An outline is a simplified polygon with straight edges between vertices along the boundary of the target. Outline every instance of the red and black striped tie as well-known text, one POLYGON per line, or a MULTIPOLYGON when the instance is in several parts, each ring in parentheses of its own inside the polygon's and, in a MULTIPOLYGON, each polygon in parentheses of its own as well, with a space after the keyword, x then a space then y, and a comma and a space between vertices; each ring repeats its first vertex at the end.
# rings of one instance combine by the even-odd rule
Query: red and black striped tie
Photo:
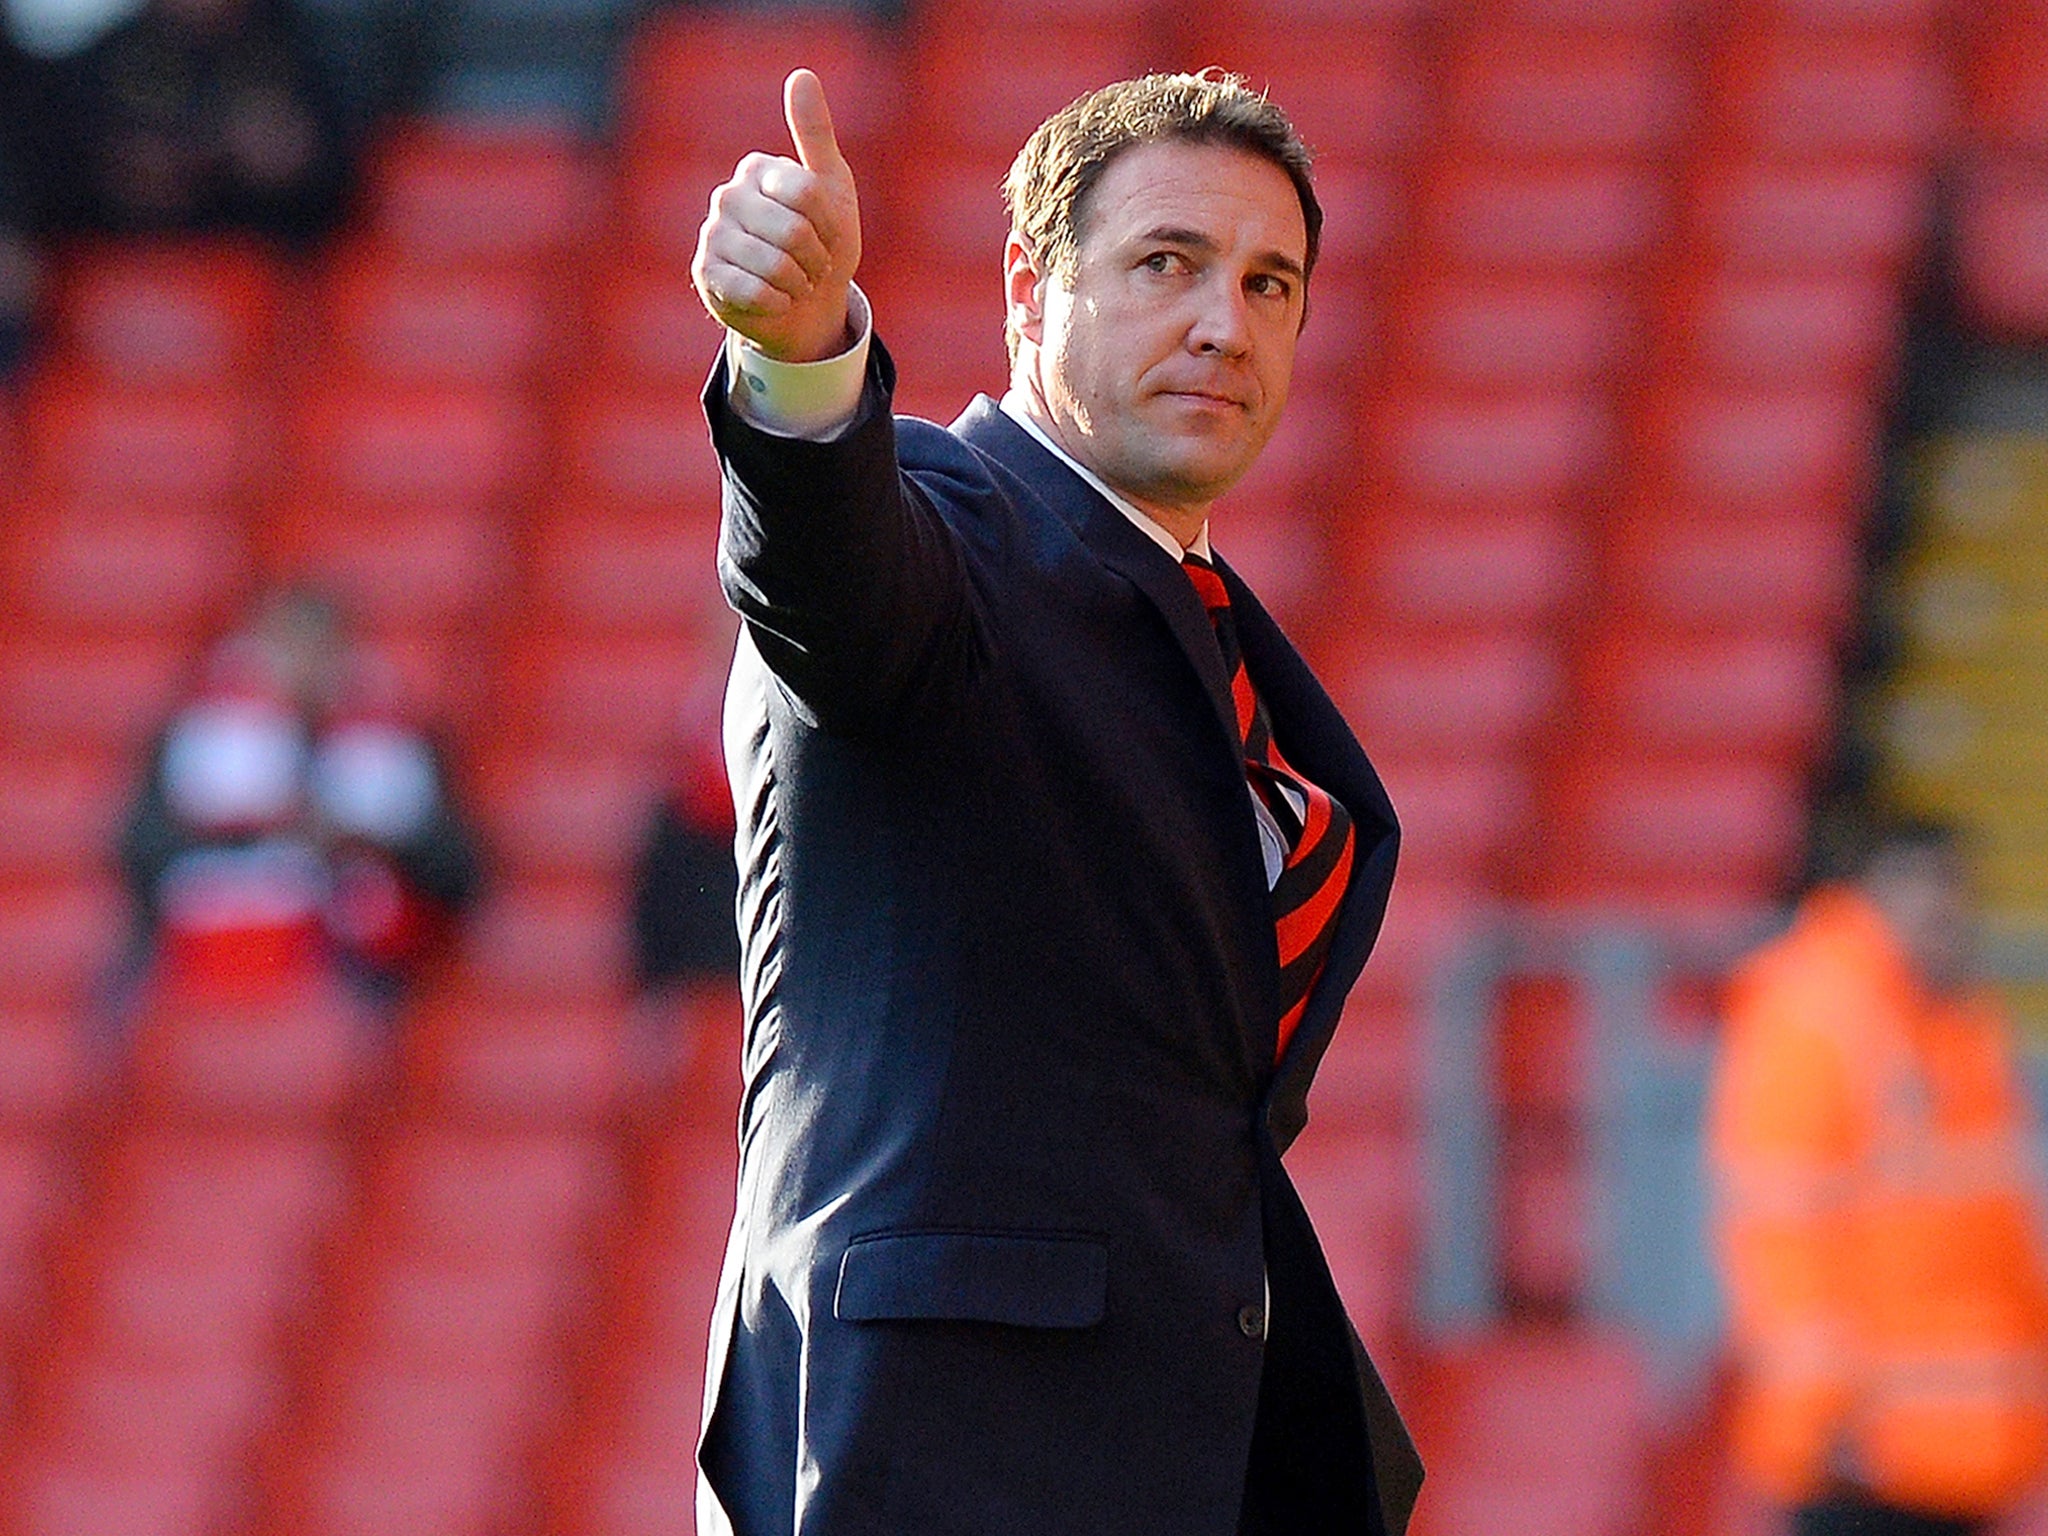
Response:
POLYGON ((1271 894, 1278 941, 1282 1001, 1277 1050, 1284 1053, 1327 958, 1352 863, 1355 838, 1352 817, 1342 804, 1288 766, 1272 738, 1269 718, 1252 685, 1244 663, 1226 587, 1211 563, 1190 553, 1182 561, 1211 620, 1229 678, 1248 781, 1279 826, 1288 850, 1271 894))

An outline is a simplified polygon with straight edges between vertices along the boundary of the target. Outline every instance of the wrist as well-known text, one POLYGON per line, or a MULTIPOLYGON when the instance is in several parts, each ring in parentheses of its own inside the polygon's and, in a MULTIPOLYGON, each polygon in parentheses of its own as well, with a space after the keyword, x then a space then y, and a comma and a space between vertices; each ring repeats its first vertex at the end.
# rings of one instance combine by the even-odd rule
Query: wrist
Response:
POLYGON ((747 345, 773 361, 786 364, 804 364, 824 361, 844 355, 859 342, 862 332, 854 314, 850 285, 841 285, 837 305, 825 308, 824 313, 838 318, 763 343, 748 339, 747 345))

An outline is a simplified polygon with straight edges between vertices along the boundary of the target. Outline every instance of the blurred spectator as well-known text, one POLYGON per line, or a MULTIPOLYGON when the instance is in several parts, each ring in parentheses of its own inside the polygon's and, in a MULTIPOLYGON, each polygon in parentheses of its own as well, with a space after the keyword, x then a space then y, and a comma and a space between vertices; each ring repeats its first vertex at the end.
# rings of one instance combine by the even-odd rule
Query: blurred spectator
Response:
POLYGON ((373 666, 350 646, 339 612, 318 594, 296 589, 271 596, 206 658, 196 689, 158 740, 123 835, 121 857, 137 921, 133 976, 147 985, 244 981, 332 965, 379 1010, 390 1010, 443 945, 453 920, 475 897, 480 872, 473 836, 451 800, 444 765, 432 742, 395 712, 373 666))
POLYGON ((635 970, 639 996, 636 1050, 644 1073, 657 1083, 679 1071, 692 1044, 690 1014, 693 1001, 707 992, 730 993, 735 984, 740 956, 735 915, 737 872, 734 850, 736 820, 714 719, 685 734, 672 783, 653 810, 635 869, 633 906, 635 970))
POLYGON ((2028 1118, 2006 1020, 1974 976, 1973 910, 1957 838, 1939 824, 1896 822, 1868 839, 1850 882, 1820 888, 1801 905, 1789 932, 1748 961, 1736 977, 1709 1116, 1709 1144, 1722 1199, 1718 1226, 1740 1378, 1734 1433, 1737 1464, 1759 1487, 1789 1507, 1796 1536, 1916 1536, 1980 1531, 2027 1493, 2048 1455, 2048 1283, 2036 1220, 2028 1118))
POLYGON ((119 233, 245 230, 299 245, 330 230, 342 211, 351 178, 350 157, 335 94, 289 0, 153 0, 76 55, 49 64, 48 97, 38 142, 52 169, 45 214, 52 230, 119 233))

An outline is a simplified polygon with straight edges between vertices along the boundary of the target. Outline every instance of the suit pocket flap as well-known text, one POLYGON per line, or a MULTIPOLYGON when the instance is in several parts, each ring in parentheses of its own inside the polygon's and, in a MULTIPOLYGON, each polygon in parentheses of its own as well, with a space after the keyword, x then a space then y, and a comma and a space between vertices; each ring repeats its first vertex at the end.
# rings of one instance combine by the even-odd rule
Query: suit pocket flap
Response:
POLYGON ((908 1319, 974 1321, 1042 1328, 1085 1328, 1101 1322, 1105 1311, 1108 1267, 1107 1246, 1093 1238, 1052 1235, 911 1232, 877 1234, 853 1240, 843 1257, 835 1300, 835 1316, 853 1322, 908 1319))

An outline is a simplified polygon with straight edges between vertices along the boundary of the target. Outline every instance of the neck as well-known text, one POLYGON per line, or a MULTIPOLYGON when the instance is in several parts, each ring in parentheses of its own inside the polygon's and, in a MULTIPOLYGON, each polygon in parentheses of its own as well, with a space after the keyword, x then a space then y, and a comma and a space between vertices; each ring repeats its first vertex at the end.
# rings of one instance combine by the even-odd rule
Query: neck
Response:
POLYGON ((1194 547, 1208 519, 1208 504, 1197 507, 1162 503, 1117 481, 1096 463, 1086 435, 1073 421, 1064 420, 1050 409, 1037 379, 1027 369, 1018 369, 1012 385, 1031 420, 1074 461, 1082 465, 1137 510, 1172 536, 1184 550, 1194 547))

